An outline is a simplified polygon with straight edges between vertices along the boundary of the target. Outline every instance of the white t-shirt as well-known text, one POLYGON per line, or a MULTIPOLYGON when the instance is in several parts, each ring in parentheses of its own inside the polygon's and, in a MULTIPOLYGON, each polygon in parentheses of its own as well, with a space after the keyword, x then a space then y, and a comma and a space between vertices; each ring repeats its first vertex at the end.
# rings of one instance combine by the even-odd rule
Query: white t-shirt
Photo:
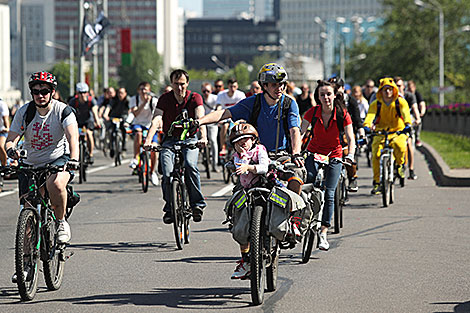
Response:
MULTIPOLYGON (((66 104, 53 99, 51 103, 53 108, 43 117, 37 111, 33 119, 26 128, 24 148, 27 150, 27 156, 26 163, 36 166, 43 166, 54 161, 63 155, 70 153, 69 144, 66 138, 64 130, 68 125, 77 124, 76 115, 71 113, 61 122, 62 112, 67 106, 66 104)), ((11 127, 11 131, 20 134, 24 133, 21 129, 28 106, 28 104, 19 108, 13 119, 11 127)))
MULTIPOLYGON (((150 128, 152 120, 153 115, 156 107, 157 107, 158 98, 152 96, 151 101, 152 104, 150 106, 150 101, 147 101, 140 113, 136 116, 134 118, 132 122, 132 125, 141 125, 147 128, 150 128)), ((135 107, 137 106, 136 101, 136 97, 140 96, 138 95, 131 97, 130 103, 129 105, 131 110, 135 107)), ((141 103, 142 99, 139 98, 139 106, 141 103)))
POLYGON ((0 132, 4 130, 5 128, 4 121, 4 117, 8 117, 9 115, 9 110, 7 105, 1 98, 0 101, 0 132))
POLYGON ((216 99, 217 101, 217 96, 213 94, 209 94, 207 101, 204 97, 204 96, 202 97, 203 101, 203 104, 205 112, 206 115, 215 110, 217 104, 216 99))
POLYGON ((241 100, 245 99, 245 95, 242 91, 238 90, 235 91, 232 97, 228 97, 228 90, 225 90, 218 93, 216 102, 218 105, 222 105, 222 108, 225 109, 230 107, 236 104, 237 103, 241 100))
POLYGON ((366 116, 369 108, 369 104, 365 98, 362 98, 362 100, 358 102, 358 105, 360 113, 360 117, 363 119, 365 119, 366 116))

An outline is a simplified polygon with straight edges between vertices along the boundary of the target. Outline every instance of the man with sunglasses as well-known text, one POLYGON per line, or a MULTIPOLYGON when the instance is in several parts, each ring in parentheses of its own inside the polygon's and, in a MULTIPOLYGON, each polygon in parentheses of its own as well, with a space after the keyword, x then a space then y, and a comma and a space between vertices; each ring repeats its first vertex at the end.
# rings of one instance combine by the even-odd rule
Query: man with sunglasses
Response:
POLYGON ((75 109, 75 113, 77 117, 78 127, 81 128, 85 127, 86 131, 87 147, 89 151, 89 158, 88 162, 93 165, 94 161, 94 141, 93 130, 100 127, 98 113, 98 107, 96 99, 90 95, 89 85, 84 82, 80 82, 76 84, 76 95, 69 100, 69 105, 75 109))
MULTIPOLYGON (((24 148, 28 154, 25 163, 39 167, 51 164, 62 166, 75 170, 79 168, 79 149, 77 120, 70 107, 60 101, 53 99, 57 86, 57 80, 53 74, 46 72, 38 72, 32 74, 29 81, 29 86, 33 100, 29 103, 19 108, 12 122, 5 146, 9 157, 13 159, 19 159, 19 153, 16 146, 21 136, 24 135, 24 148)), ((67 196, 66 186, 70 178, 69 172, 63 171, 51 175, 47 178, 46 187, 49 193, 51 205, 59 222, 58 231, 58 241, 62 243, 69 242, 71 237, 70 225, 65 221, 65 211, 67 196)), ((28 181, 25 175, 19 173, 19 197, 28 192, 28 181)))

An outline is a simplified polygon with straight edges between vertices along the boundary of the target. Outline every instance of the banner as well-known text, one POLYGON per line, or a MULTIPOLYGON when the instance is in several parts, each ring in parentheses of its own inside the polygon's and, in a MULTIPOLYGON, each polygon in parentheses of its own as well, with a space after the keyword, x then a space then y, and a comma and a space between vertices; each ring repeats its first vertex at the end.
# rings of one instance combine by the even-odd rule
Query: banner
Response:
POLYGON ((93 45, 100 41, 103 38, 105 29, 110 25, 109 20, 105 17, 103 12, 101 12, 96 20, 94 25, 92 25, 86 21, 86 14, 84 17, 82 36, 82 55, 84 55, 91 49, 93 45))

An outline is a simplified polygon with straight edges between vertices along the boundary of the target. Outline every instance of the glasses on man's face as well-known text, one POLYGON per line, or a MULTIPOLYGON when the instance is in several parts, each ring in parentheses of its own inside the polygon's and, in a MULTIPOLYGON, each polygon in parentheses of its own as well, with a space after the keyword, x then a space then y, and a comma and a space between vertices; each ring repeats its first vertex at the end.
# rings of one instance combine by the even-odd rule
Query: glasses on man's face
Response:
POLYGON ((210 93, 210 91, 206 89, 206 90, 201 91, 204 93, 210 93))
POLYGON ((51 94, 51 90, 46 88, 47 89, 32 89, 31 92, 33 95, 37 95, 42 94, 40 95, 45 96, 49 94, 50 92, 51 94))
POLYGON ((222 88, 224 86, 222 85, 215 85, 215 88, 222 88))
POLYGON ((373 88, 375 86, 371 85, 369 85, 365 87, 369 88, 373 88))

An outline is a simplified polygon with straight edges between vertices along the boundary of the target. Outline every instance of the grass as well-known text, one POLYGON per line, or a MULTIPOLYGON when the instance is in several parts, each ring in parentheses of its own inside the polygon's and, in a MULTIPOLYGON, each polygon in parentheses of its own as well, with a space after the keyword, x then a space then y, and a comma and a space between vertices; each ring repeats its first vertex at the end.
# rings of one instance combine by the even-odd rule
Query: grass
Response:
POLYGON ((432 146, 441 156, 451 169, 456 169, 463 168, 470 169, 470 137, 445 133, 422 131, 420 136, 421 140, 432 146))

